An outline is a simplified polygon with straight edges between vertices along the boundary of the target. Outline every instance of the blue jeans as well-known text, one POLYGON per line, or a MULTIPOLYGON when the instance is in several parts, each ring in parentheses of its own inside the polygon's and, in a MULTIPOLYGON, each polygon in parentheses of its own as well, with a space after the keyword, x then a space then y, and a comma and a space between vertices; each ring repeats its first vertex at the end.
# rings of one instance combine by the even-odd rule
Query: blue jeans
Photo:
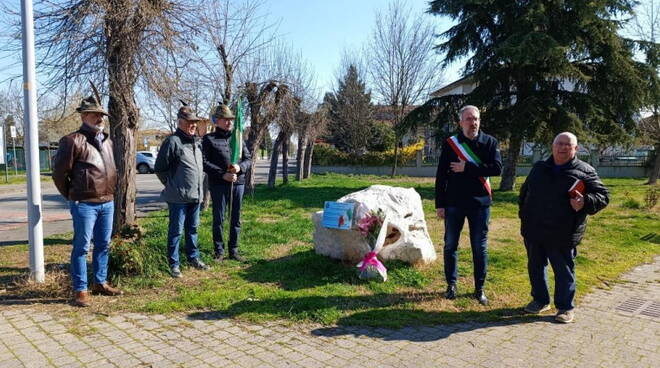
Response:
MULTIPOLYGON (((231 188, 231 184, 211 184, 210 189, 213 205, 213 237, 215 252, 216 255, 224 255, 224 250, 223 229, 224 215, 229 204, 229 199, 231 188)), ((233 198, 231 211, 228 249, 230 255, 237 254, 238 250, 238 242, 241 226, 240 217, 240 213, 244 191, 244 185, 235 185, 233 187, 233 198)))
POLYGON ((168 203, 169 211, 168 248, 168 260, 170 267, 179 267, 179 247, 182 231, 185 231, 185 248, 187 260, 190 261, 199 257, 198 240, 199 215, 201 203, 168 203))
POLYGON ((548 291, 547 276, 547 265, 549 260, 555 276, 555 290, 554 294, 555 304, 555 308, 563 310, 570 310, 574 308, 573 300, 575 295, 576 288, 575 265, 574 260, 577 255, 577 249, 574 247, 564 247, 554 244, 545 244, 533 242, 525 240, 525 246, 527 251, 528 263, 528 271, 531 287, 531 295, 535 301, 544 305, 550 303, 550 296, 548 291))
POLYGON ((71 254, 71 274, 73 291, 80 291, 87 290, 88 283, 87 276, 87 256, 92 239, 94 243, 92 258, 92 265, 94 273, 94 282, 100 284, 106 282, 109 250, 113 224, 114 202, 96 203, 70 201, 70 210, 72 218, 74 232, 73 241, 73 248, 71 254))
POLYGON ((458 262, 457 250, 461 233, 466 217, 468 221, 471 246, 474 269, 474 281, 476 290, 482 289, 485 281, 487 270, 487 243, 488 225, 490 213, 490 207, 479 207, 467 209, 455 207, 449 207, 445 209, 444 264, 445 275, 448 285, 456 284, 458 275, 457 267, 458 262))

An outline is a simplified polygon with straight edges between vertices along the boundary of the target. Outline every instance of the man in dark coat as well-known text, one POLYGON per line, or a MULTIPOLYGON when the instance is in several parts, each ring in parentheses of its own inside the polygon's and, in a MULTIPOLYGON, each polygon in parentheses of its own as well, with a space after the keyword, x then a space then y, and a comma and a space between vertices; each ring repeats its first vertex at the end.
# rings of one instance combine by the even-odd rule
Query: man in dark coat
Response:
POLYGON ((492 198, 489 177, 500 175, 502 164, 497 139, 480 131, 480 112, 476 106, 466 105, 460 111, 460 133, 447 139, 443 144, 436 176, 435 191, 435 204, 437 216, 444 219, 445 230, 444 241, 444 270, 448 286, 445 297, 453 300, 457 295, 458 261, 457 251, 460 235, 466 218, 469 226, 474 268, 475 298, 483 305, 487 305, 488 301, 483 288, 487 271, 487 236, 492 198))
POLYGON ((237 164, 231 164, 231 153, 230 140, 232 133, 233 121, 235 117, 229 108, 221 103, 215 110, 212 116, 212 120, 216 126, 215 131, 204 136, 202 144, 204 155, 204 170, 207 174, 209 179, 209 187, 213 204, 213 237, 215 252, 215 259, 218 263, 224 260, 224 251, 223 226, 225 210, 231 202, 229 241, 228 244, 229 258, 240 261, 244 261, 238 250, 240 227, 240 213, 244 190, 245 176, 251 165, 251 157, 246 146, 242 144, 242 152, 237 164))
POLYGON ((607 190, 599 178, 594 168, 575 157, 578 148, 576 136, 568 131, 555 136, 552 147, 552 156, 546 160, 535 163, 520 191, 519 202, 519 216, 521 220, 521 231, 527 252, 529 275, 533 300, 524 308, 526 312, 537 314, 550 309, 550 296, 548 291, 546 269, 549 260, 555 275, 555 306, 558 310, 554 320, 561 323, 570 323, 574 320, 573 301, 576 288, 575 265, 574 260, 577 254, 577 247, 584 234, 588 215, 593 215, 605 207, 609 200, 607 190))

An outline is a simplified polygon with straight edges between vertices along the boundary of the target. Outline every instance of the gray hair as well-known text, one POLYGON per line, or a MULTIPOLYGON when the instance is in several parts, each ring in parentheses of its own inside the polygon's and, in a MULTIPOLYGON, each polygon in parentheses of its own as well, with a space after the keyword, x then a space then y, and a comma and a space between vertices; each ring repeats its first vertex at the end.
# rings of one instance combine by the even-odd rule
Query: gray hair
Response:
POLYGON ((576 135, 571 132, 566 131, 566 132, 559 133, 553 140, 553 145, 557 143, 558 139, 562 136, 567 136, 570 140, 572 144, 573 142, 576 147, 578 143, 576 135))
POLYGON ((459 117, 459 120, 462 120, 464 111, 471 109, 477 111, 475 112, 480 113, 480 111, 476 106, 472 105, 465 105, 460 109, 458 113, 459 117))

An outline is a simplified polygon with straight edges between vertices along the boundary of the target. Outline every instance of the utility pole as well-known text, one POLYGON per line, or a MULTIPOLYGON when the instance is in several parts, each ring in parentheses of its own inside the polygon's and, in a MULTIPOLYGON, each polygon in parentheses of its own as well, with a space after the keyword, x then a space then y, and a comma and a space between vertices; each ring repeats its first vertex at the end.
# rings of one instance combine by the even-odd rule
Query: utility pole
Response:
MULTIPOLYGON (((14 176, 18 176, 17 167, 17 157, 16 153, 15 140, 17 133, 16 134, 16 129, 14 125, 10 126, 10 135, 12 139, 13 152, 13 156, 12 156, 15 172, 14 176)), ((24 153, 25 151, 25 146, 24 148, 24 153)))
POLYGON ((29 245, 30 275, 31 279, 39 283, 43 283, 45 278, 43 244, 42 213, 40 179, 39 147, 38 140, 38 123, 37 110, 34 38, 34 29, 32 0, 22 0, 21 12, 22 16, 23 81, 24 101, 24 115, 25 143, 27 182, 28 196, 27 207, 29 228, 28 229, 29 245))
POLYGON ((6 136, 5 131, 6 127, 4 124, 0 129, 0 142, 2 142, 2 152, 0 152, 3 155, 0 159, 0 163, 4 163, 5 173, 5 182, 7 183, 9 182, 8 177, 8 163, 9 165, 7 158, 7 147, 6 136))

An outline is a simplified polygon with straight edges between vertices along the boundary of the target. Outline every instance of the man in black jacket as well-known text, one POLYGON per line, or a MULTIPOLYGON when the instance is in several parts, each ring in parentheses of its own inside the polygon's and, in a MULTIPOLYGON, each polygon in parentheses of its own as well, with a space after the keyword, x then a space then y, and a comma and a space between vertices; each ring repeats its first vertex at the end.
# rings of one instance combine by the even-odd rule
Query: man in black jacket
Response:
POLYGON ((475 297, 483 305, 487 305, 488 301, 483 289, 487 271, 487 237, 492 195, 488 177, 500 175, 502 166, 498 143, 495 138, 480 131, 480 113, 477 107, 468 105, 459 110, 461 133, 447 139, 443 144, 436 176, 435 191, 436 212, 438 217, 444 219, 445 228, 444 243, 444 270, 448 286, 445 296, 449 299, 455 299, 457 291, 457 250, 460 234, 467 217, 469 226, 474 268, 475 297))
POLYGON ((609 202, 608 192, 593 167, 577 158, 577 137, 568 131, 555 136, 552 147, 552 156, 546 160, 535 163, 520 191, 519 202, 519 216, 521 220, 521 231, 527 252, 529 275, 533 300, 524 308, 526 312, 537 314, 550 309, 550 296, 548 291, 546 271, 548 260, 555 275, 555 305, 558 310, 554 320, 563 324, 574 321, 573 300, 575 294, 576 284, 574 260, 577 254, 576 248, 583 236, 586 227, 587 215, 593 215, 605 207, 609 202))
POLYGON ((209 179, 209 188, 213 204, 213 237, 215 252, 215 260, 221 262, 224 258, 223 224, 225 211, 231 200, 230 227, 230 233, 228 247, 230 259, 245 261, 238 253, 238 245, 240 230, 240 212, 244 190, 245 174, 251 165, 251 158, 246 145, 242 145, 242 156, 237 164, 232 164, 230 142, 232 131, 234 116, 229 108, 221 103, 213 112, 212 119, 216 126, 215 131, 204 136, 202 143, 204 158, 204 170, 207 174, 209 179))

